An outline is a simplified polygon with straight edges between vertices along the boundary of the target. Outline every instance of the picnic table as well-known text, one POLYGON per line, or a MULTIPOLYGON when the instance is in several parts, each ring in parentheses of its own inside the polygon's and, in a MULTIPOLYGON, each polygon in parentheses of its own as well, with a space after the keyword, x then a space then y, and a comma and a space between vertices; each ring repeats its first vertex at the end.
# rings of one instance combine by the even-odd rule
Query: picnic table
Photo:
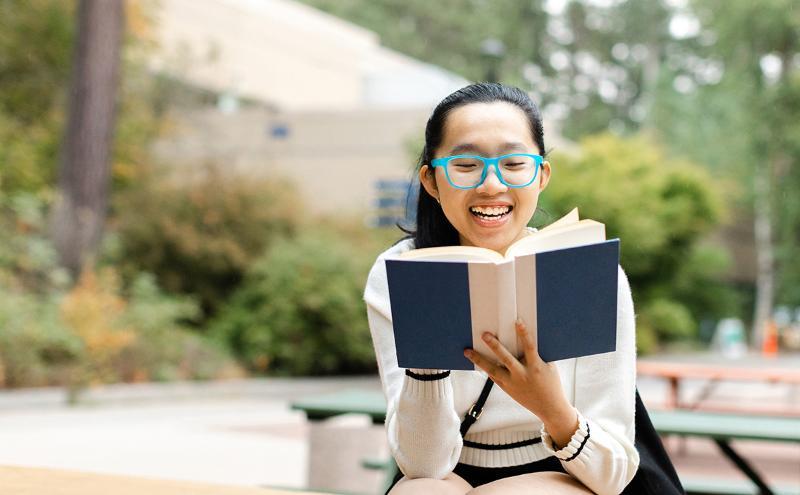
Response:
MULTIPOLYGON (((769 495, 786 492, 771 488, 748 462, 731 445, 732 440, 753 440, 800 443, 800 418, 775 417, 749 414, 734 414, 678 410, 650 411, 652 421, 659 434, 701 437, 713 440, 723 453, 755 486, 756 492, 730 489, 730 491, 714 491, 714 482, 693 483, 690 481, 686 483, 689 493, 758 493, 762 495, 769 495), (702 490, 691 490, 691 486, 705 486, 702 490)), ((364 414, 369 416, 374 424, 384 423, 386 411, 385 399, 381 391, 347 390, 339 392, 295 401, 291 405, 292 409, 304 412, 310 421, 318 421, 342 414, 364 414)), ((373 461, 371 465, 379 465, 373 461)))
MULTIPOLYGON (((800 369, 782 367, 749 367, 709 364, 684 363, 652 361, 637 361, 637 375, 642 376, 653 376, 662 378, 667 380, 669 384, 669 391, 665 406, 670 409, 697 409, 702 407, 704 402, 721 382, 760 382, 774 384, 784 384, 800 387, 800 369), (705 384, 698 395, 690 402, 682 401, 680 397, 680 387, 682 382, 689 379, 706 380, 705 384)), ((796 407, 776 408, 772 405, 758 410, 747 411, 776 415, 800 416, 800 410, 796 407)), ((742 407, 728 410, 744 412, 742 407)))

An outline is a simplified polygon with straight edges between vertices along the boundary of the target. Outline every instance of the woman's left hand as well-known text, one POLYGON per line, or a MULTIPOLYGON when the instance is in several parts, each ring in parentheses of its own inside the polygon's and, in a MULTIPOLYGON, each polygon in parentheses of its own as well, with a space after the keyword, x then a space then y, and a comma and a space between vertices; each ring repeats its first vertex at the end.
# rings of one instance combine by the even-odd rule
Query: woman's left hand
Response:
POLYGON ((523 344, 524 356, 521 360, 513 356, 499 341, 495 336, 486 331, 482 336, 484 341, 497 357, 499 364, 471 349, 465 350, 464 355, 477 366, 485 371, 493 381, 518 403, 529 410, 542 420, 547 431, 558 446, 565 446, 578 428, 578 414, 565 397, 557 368, 554 363, 546 363, 539 356, 535 339, 528 333, 525 323, 518 319, 515 325, 519 340, 523 344))

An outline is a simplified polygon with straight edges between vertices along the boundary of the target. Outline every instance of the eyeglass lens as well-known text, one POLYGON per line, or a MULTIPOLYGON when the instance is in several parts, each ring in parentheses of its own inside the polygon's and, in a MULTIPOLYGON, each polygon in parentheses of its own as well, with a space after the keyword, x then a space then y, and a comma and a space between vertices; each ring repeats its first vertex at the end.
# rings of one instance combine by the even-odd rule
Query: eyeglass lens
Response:
MULTIPOLYGON (((531 182, 535 175, 537 168, 535 158, 528 156, 513 155, 501 159, 498 164, 498 168, 503 179, 508 185, 526 185, 531 182)), ((447 173, 450 180, 454 185, 461 187, 473 187, 479 184, 483 175, 484 163, 479 159, 472 157, 452 158, 447 163, 447 173)), ((486 173, 495 173, 492 169, 486 173)))

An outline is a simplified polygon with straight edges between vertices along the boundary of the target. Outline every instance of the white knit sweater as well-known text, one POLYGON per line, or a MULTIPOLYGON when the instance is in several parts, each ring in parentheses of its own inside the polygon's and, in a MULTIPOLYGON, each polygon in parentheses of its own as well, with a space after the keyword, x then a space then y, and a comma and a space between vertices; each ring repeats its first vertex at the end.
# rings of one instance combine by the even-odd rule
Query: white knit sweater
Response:
MULTIPOLYGON (((448 377, 428 382, 411 378, 397 364, 384 259, 388 255, 394 255, 413 249, 413 240, 407 239, 390 248, 378 257, 369 275, 365 291, 369 323, 387 403, 386 430, 391 451, 401 471, 410 478, 428 477, 440 479, 452 471, 458 462, 483 467, 513 466, 532 462, 556 455, 565 470, 598 494, 619 494, 633 477, 638 467, 639 457, 634 445, 635 349, 635 328, 633 303, 627 278, 620 267, 618 289, 617 343, 615 352, 556 362, 565 395, 578 412, 580 426, 567 446, 556 452, 539 418, 512 399, 498 386, 493 387, 481 416, 466 435, 466 440, 480 444, 503 445, 542 437, 542 441, 520 447, 505 449, 490 449, 464 446, 459 431, 461 420, 478 397, 486 379, 483 371, 452 371, 448 377)), ((428 370, 411 370, 420 373, 432 373, 428 370)), ((434 297, 428 293, 419 297, 434 297)))

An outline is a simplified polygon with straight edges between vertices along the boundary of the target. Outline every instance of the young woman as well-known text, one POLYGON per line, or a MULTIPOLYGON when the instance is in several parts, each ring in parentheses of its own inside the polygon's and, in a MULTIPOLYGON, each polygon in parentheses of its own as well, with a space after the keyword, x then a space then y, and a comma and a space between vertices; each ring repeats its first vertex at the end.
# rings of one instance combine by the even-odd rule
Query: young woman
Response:
MULTIPOLYGON (((497 340, 490 329, 482 336, 495 355, 487 356, 465 349, 465 354, 482 372, 397 368, 384 258, 410 249, 449 245, 473 245, 503 252, 510 244, 531 232, 527 226, 536 209, 538 198, 550 180, 551 166, 543 157, 545 150, 541 114, 527 95, 519 89, 498 84, 481 83, 462 88, 444 99, 433 112, 426 126, 425 145, 419 161, 420 192, 415 233, 381 254, 370 272, 365 292, 369 321, 388 407, 386 425, 390 448, 403 476, 390 491, 392 495, 411 493, 491 494, 620 493, 637 471, 639 459, 634 443, 635 349, 634 309, 625 272, 619 271, 616 352, 549 363, 542 362, 524 322, 518 320, 516 329, 525 346, 524 358, 516 359, 497 340), (462 439, 460 422, 480 395, 488 376, 495 382, 480 416, 462 439)), ((418 294, 422 299, 436 294, 418 294)))

